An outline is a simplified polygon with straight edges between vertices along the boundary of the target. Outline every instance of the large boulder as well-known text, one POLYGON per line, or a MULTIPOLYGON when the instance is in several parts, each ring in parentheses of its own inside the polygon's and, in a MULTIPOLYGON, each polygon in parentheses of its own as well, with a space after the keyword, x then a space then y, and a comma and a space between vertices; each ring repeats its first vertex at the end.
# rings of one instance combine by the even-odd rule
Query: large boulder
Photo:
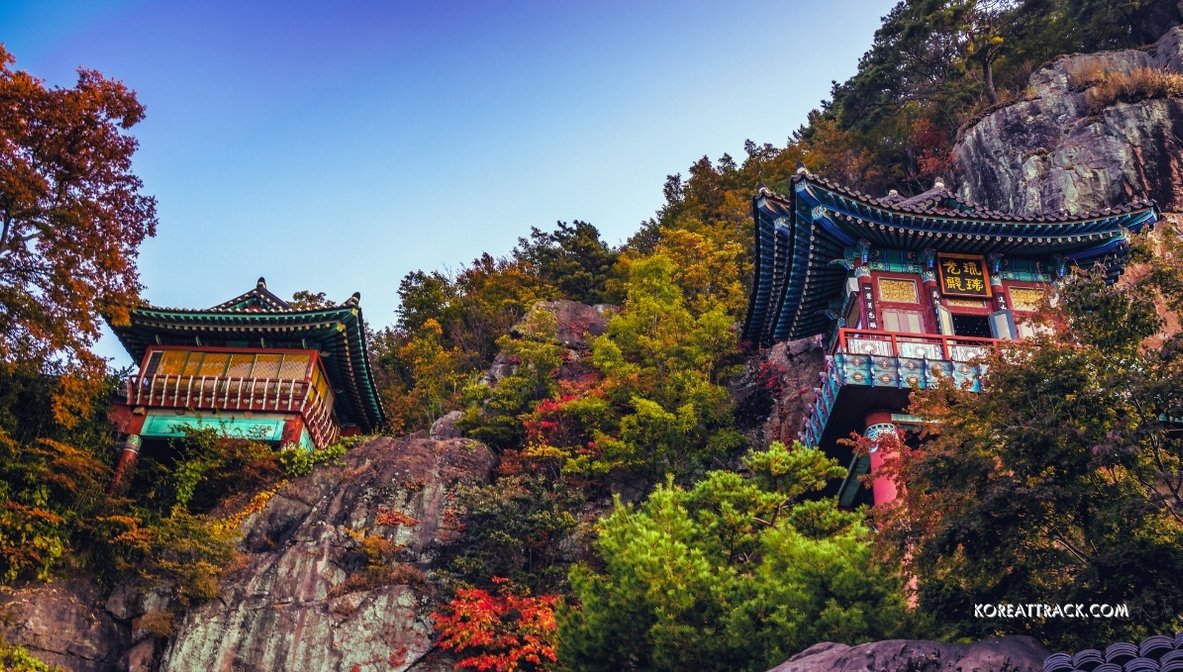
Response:
POLYGON ((1183 26, 1168 30, 1151 51, 1129 50, 1062 56, 1032 74, 1026 98, 993 111, 967 129, 952 151, 961 196, 977 204, 998 211, 1033 214, 1062 211, 1079 212, 1116 206, 1135 198, 1153 198, 1164 210, 1183 211, 1183 98, 1158 97, 1112 103, 1099 110, 1089 102, 1089 83, 1150 68, 1183 74, 1183 26))
POLYGON ((129 631, 105 611, 98 587, 86 580, 70 580, 15 589, 0 586, 0 634, 10 643, 23 646, 41 660, 71 672, 113 672, 120 668, 119 659, 129 642, 129 631))
POLYGON ((439 548, 454 538, 449 497, 456 484, 488 481, 496 459, 484 445, 465 439, 378 438, 351 450, 340 465, 320 469, 281 488, 260 511, 245 521, 242 566, 223 582, 220 598, 186 612, 165 653, 161 670, 403 670, 450 669, 446 661, 430 664, 433 641, 432 613, 438 598, 426 575, 439 548), (374 570, 373 554, 384 549, 395 554, 390 565, 374 570))
POLYGON ((827 642, 814 645, 774 668, 769 672, 1041 672, 1043 663, 1049 652, 1032 638, 1023 636, 1009 636, 970 644, 952 644, 919 640, 891 640, 872 642, 856 646, 827 642))

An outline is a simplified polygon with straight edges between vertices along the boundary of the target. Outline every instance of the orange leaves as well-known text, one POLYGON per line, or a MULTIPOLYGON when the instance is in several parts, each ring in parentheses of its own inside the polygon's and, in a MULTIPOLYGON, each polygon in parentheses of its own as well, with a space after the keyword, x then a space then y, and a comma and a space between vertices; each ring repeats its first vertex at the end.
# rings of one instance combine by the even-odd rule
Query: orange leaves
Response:
POLYGON ((912 124, 910 142, 915 149, 917 168, 922 179, 931 179, 949 174, 952 169, 952 149, 950 133, 945 129, 940 128, 930 120, 922 117, 912 124))
POLYGON ((557 628, 555 612, 558 595, 529 596, 528 592, 519 594, 514 591, 507 578, 494 577, 493 581, 497 586, 493 592, 477 588, 461 589, 443 611, 433 614, 442 647, 467 656, 456 662, 456 667, 486 672, 521 672, 547 669, 556 662, 557 628))
MULTIPOLYGON (((103 369, 87 349, 99 334, 99 311, 108 310, 116 321, 126 320, 127 308, 138 300, 139 284, 135 261, 139 244, 156 231, 155 199, 140 194, 141 182, 131 171, 131 159, 138 143, 123 132, 143 118, 143 109, 132 91, 94 71, 80 70, 75 88, 49 88, 23 71, 9 70, 13 58, 0 47, 0 116, 0 213, 0 311, 10 318, 0 325, 0 361, 31 362, 43 367, 75 369, 80 364, 85 378, 103 369)), ((54 405, 54 413, 62 420, 77 409, 76 398, 68 395, 54 405)))
POLYGON ((383 506, 379 508, 375 520, 375 525, 396 527, 397 526, 408 527, 413 527, 419 523, 416 519, 399 510, 391 509, 383 506))

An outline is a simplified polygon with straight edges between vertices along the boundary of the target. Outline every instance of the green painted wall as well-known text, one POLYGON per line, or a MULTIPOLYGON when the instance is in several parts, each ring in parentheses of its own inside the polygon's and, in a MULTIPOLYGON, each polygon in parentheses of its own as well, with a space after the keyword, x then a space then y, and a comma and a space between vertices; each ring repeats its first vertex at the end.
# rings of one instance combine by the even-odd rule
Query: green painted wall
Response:
MULTIPOLYGON (((280 416, 259 417, 217 416, 205 416, 193 414, 178 415, 170 413, 159 414, 149 413, 140 436, 154 438, 176 438, 184 436, 183 428, 188 427, 199 429, 213 427, 228 436, 260 441, 279 442, 282 437, 284 418, 280 416)), ((307 442, 311 446, 311 438, 305 429, 301 437, 301 447, 307 442)))

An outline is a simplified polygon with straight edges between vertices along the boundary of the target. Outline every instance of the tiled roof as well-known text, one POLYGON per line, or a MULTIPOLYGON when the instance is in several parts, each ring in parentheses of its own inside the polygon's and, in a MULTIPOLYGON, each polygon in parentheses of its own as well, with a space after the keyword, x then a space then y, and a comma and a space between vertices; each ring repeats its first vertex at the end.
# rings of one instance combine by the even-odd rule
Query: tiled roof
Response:
POLYGON ((1134 200, 1113 208, 1101 208, 1075 213, 1063 211, 1033 215, 1006 213, 985 209, 962 200, 944 187, 943 182, 938 181, 934 188, 913 197, 889 196, 877 198, 843 186, 807 171, 800 171, 789 180, 794 185, 804 182, 810 182, 820 185, 834 193, 900 213, 938 215, 952 215, 958 218, 988 220, 996 222, 1017 222, 1040 223, 1077 222, 1084 220, 1104 218, 1156 207, 1153 201, 1144 199, 1134 200), (950 206, 950 202, 958 204, 960 208, 950 206))
POLYGON ((924 193, 908 198, 893 192, 880 199, 841 186, 801 169, 790 181, 791 193, 783 197, 761 186, 752 201, 756 241, 755 274, 744 331, 745 340, 765 344, 780 340, 802 338, 826 331, 831 324, 826 314, 841 297, 848 269, 839 265, 862 240, 877 250, 899 250, 914 256, 927 249, 977 255, 999 254, 1031 263, 1093 263, 1098 260, 1116 262, 1109 265, 1114 280, 1128 251, 1127 233, 1153 225, 1159 214, 1152 201, 1136 201, 1121 206, 1074 214, 1063 212, 1032 216, 988 211, 960 199, 939 182, 924 193))
POLYGON ((257 282, 256 287, 234 298, 208 309, 210 311, 231 311, 242 310, 265 311, 292 311, 291 305, 267 289, 265 278, 260 277, 257 282))
POLYGON ((145 304, 133 310, 128 324, 110 326, 133 360, 141 361, 148 347, 155 345, 317 349, 326 355, 323 360, 332 385, 337 391, 338 411, 343 420, 355 423, 365 431, 372 431, 385 423, 385 414, 370 371, 364 325, 359 305, 360 294, 356 293, 340 304, 323 308, 296 309, 266 289, 265 279, 260 278, 254 289, 211 308, 199 309, 161 307, 145 304))
POLYGON ((1103 649, 1085 649, 1071 655, 1066 653, 1054 653, 1044 660, 1043 672, 1183 672, 1183 632, 1172 637, 1161 635, 1148 637, 1138 644, 1123 642, 1114 643, 1103 649))

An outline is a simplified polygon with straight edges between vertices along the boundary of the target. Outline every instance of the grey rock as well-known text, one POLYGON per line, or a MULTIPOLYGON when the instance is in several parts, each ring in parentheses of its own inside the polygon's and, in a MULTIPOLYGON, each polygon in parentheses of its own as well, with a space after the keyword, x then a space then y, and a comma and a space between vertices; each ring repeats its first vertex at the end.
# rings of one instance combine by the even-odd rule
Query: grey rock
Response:
POLYGON ((756 415, 753 439, 761 446, 777 441, 790 445, 801 433, 805 419, 814 400, 814 389, 819 385, 819 375, 825 368, 825 353, 820 336, 779 342, 765 350, 751 365, 735 391, 737 412, 744 424, 750 427, 754 424, 745 416, 756 415))
POLYGON ((1114 206, 1136 198, 1152 198, 1165 210, 1183 210, 1183 99, 1157 98, 1127 103, 1117 102, 1092 115, 1087 108, 1085 91, 1073 91, 1069 85, 1069 73, 1086 63, 1099 64, 1103 71, 1128 73, 1141 67, 1163 67, 1183 73, 1183 27, 1173 28, 1159 40, 1153 52, 1129 50, 1060 57, 1031 75, 1027 98, 993 111, 965 131, 952 150, 960 197, 992 210, 1032 214, 1062 211, 1079 212, 1114 206))
POLYGON ((452 411, 437 419, 432 425, 429 432, 429 438, 439 440, 462 437, 462 431, 455 425, 463 416, 462 411, 452 411))
POLYGON ((426 663, 433 648, 432 612, 439 598, 424 577, 438 549, 457 534, 448 525, 447 497, 457 483, 487 481, 496 459, 482 444, 463 439, 380 438, 350 450, 341 466, 317 469, 312 475, 291 481, 258 513, 246 520, 245 566, 223 581, 220 598, 188 611, 165 652, 160 670, 351 670, 413 670, 437 669, 426 663), (399 576, 390 580, 350 584, 346 580, 366 568, 358 546, 360 539, 377 534, 399 546, 399 576))
POLYGON ((0 632, 8 642, 23 646, 40 660, 72 672, 115 672, 122 651, 129 645, 129 632, 103 609, 97 586, 87 580, 75 579, 14 589, 5 587, 0 588, 0 632))
MULTIPOLYGON (((609 304, 590 305, 564 299, 548 301, 536 301, 531 310, 546 312, 553 316, 554 333, 535 333, 528 316, 519 321, 509 332, 513 338, 551 339, 566 348, 563 363, 558 374, 559 380, 573 380, 592 372, 586 363, 594 338, 606 332, 611 318, 619 312, 619 307, 609 304)), ((497 352, 491 366, 480 378, 483 384, 493 387, 515 370, 516 364, 503 352, 497 352)))
POLYGON ((774 668, 769 672, 1040 672, 1048 651, 1032 638, 1024 636, 1010 636, 969 644, 951 644, 920 640, 888 640, 853 646, 829 642, 820 643, 810 647, 774 668))

